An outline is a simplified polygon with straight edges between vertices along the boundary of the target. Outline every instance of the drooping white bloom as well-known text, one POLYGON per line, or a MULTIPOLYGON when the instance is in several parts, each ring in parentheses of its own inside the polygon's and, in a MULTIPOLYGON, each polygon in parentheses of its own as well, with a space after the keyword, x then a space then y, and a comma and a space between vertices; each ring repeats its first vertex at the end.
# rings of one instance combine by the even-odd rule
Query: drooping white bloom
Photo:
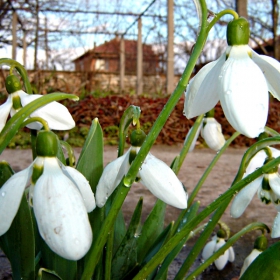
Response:
MULTIPOLYGON (((196 133, 189 149, 189 152, 193 151, 194 148, 200 131, 202 137, 205 141, 209 148, 215 150, 213 151, 218 151, 222 148, 225 143, 225 139, 223 133, 222 135, 222 130, 221 125, 217 122, 215 118, 209 117, 205 117, 203 120, 196 133)), ((188 133, 185 140, 186 142, 193 128, 191 128, 188 133)))
MULTIPOLYGON (((143 163, 139 171, 138 178, 142 184, 148 188, 155 196, 170 205, 182 209, 187 208, 187 202, 188 196, 184 189, 182 184, 169 166, 149 153, 143 163)), ((137 153, 140 148, 138 147, 131 147, 124 155, 118 158, 107 165, 104 170, 97 186, 96 193, 96 203, 98 207, 103 207, 105 204, 108 198, 113 192, 129 169, 129 159, 130 153, 137 153)))
MULTIPOLYGON (((202 252, 202 257, 205 261, 206 260, 210 257, 219 249, 226 243, 224 239, 225 238, 218 237, 215 235, 210 242, 207 243, 204 248, 202 252)), ((216 267, 218 270, 222 270, 224 268, 228 261, 231 262, 233 262, 235 258, 235 254, 233 248, 231 247, 229 247, 221 256, 214 261, 214 263, 216 267)))
POLYGON ((70 167, 66 167, 55 157, 44 157, 38 156, 30 166, 22 171, 15 174, 4 184, 0 190, 0 235, 2 235, 9 229, 14 218, 17 212, 26 186, 31 178, 34 179, 33 174, 40 174, 39 178, 35 182, 31 182, 30 195, 39 231, 41 236, 52 250, 62 257, 71 260, 77 260, 81 258, 86 254, 90 247, 92 242, 92 232, 87 213, 92 211, 95 207, 95 200, 89 184, 83 175, 75 169, 70 167))
POLYGON ((222 130, 221 125, 217 122, 215 118, 210 117, 206 117, 203 121, 203 124, 201 130, 201 135, 205 141, 208 146, 215 151, 219 151, 224 145, 225 143, 225 139, 223 133, 222 135, 222 130))
MULTIPOLYGON (((54 101, 38 109, 31 114, 30 117, 40 117, 48 122, 50 129, 57 130, 67 130, 71 129, 76 125, 71 115, 66 107, 61 104, 54 101)), ((5 103, 0 106, 0 130, 1 132, 6 123, 9 113, 12 117, 19 109, 13 109, 13 99, 19 98, 22 107, 39 98, 43 95, 35 94, 28 94, 21 90, 19 90, 13 93, 10 93, 5 103)), ((26 126, 32 129, 40 130, 43 126, 38 122, 34 122, 26 126)))
POLYGON ((252 50, 248 45, 235 45, 229 46, 219 59, 204 66, 190 82, 187 88, 185 95, 184 113, 188 119, 205 113, 209 111, 220 101, 222 108, 227 119, 234 129, 249 137, 256 137, 263 132, 267 120, 269 96, 268 91, 276 98, 280 100, 280 63, 274 59, 263 55, 259 55, 252 50))
POLYGON ((240 273, 240 278, 246 270, 250 265, 262 252, 261 250, 257 249, 254 248, 251 253, 247 256, 245 260, 240 273))
MULTIPOLYGON (((253 181, 243 188, 234 198, 231 207, 230 212, 232 217, 237 218, 241 216, 251 201, 254 195, 258 192, 258 196, 263 202, 267 204, 272 201, 275 205, 279 205, 280 193, 280 178, 278 172, 268 174, 264 174, 253 181)), ((266 151, 261 150, 253 157, 248 166, 245 173, 244 172, 243 179, 247 176, 263 165, 267 157, 266 151)), ((267 149, 271 151, 273 157, 277 157, 280 156, 280 151, 271 147, 267 149)))

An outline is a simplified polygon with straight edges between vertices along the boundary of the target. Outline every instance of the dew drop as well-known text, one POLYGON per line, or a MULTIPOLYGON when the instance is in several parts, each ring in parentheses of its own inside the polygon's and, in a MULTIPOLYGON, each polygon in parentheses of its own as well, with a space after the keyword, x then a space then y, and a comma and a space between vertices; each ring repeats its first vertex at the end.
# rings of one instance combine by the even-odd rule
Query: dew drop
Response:
POLYGON ((229 95, 233 92, 231 90, 227 90, 226 93, 228 95, 229 95))
POLYGON ((6 192, 2 192, 1 195, 3 198, 6 194, 6 192))

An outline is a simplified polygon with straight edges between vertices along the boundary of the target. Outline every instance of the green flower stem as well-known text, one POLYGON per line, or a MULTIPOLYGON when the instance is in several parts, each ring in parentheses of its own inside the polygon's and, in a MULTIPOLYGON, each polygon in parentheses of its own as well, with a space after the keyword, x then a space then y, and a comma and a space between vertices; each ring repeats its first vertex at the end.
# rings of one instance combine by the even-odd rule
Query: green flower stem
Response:
POLYGON ((0 61, 0 65, 7 65, 11 67, 11 68, 15 68, 18 71, 22 78, 24 83, 25 90, 28 94, 32 94, 33 93, 31 85, 29 81, 27 72, 24 67, 24 66, 17 62, 17 61, 7 58, 1 58, 0 61))
POLYGON ((177 274, 174 280, 179 280, 184 278, 184 277, 187 273, 189 269, 193 264, 198 255, 199 254, 206 243, 207 240, 213 231, 220 218, 224 213, 231 199, 230 197, 229 199, 221 204, 209 221, 193 247, 192 248, 177 274))
POLYGON ((271 169, 280 164, 280 157, 279 157, 271 161, 266 164, 235 184, 219 197, 204 209, 194 218, 187 223, 185 225, 181 230, 181 231, 176 233, 154 256, 141 270, 132 280, 137 280, 144 279, 163 261, 170 251, 174 249, 177 245, 185 236, 189 234, 191 230, 195 228, 201 222, 207 217, 225 201, 233 197, 235 193, 242 189, 245 186, 263 174, 267 172, 271 169))
POLYGON ((71 167, 74 167, 76 159, 75 161, 75 158, 74 151, 72 147, 68 142, 60 140, 61 145, 67 150, 68 157, 69 161, 69 164, 67 164, 71 167))
POLYGON ((199 128, 204 116, 205 115, 200 115, 196 120, 194 125, 192 126, 192 130, 189 135, 185 142, 183 147, 178 157, 176 158, 174 166, 172 168, 175 174, 178 174, 181 167, 189 151, 190 147, 191 146, 196 133, 199 128))
POLYGON ((182 76, 176 88, 165 105, 163 109, 158 117, 155 122, 135 159, 132 163, 130 168, 126 176, 125 175, 124 184, 129 187, 134 182, 140 167, 147 155, 149 151, 151 146, 152 146, 161 130, 177 103, 184 91, 187 85, 197 60, 202 50, 206 40, 208 33, 207 24, 208 26, 207 17, 207 7, 205 1, 201 0, 200 2, 202 7, 202 26, 192 53, 182 76))
POLYGON ((267 127, 265 127, 265 132, 270 135, 273 136, 279 136, 279 133, 271 128, 267 127))
POLYGON ((233 184, 237 182, 242 179, 243 176, 250 161, 255 155, 257 153, 268 146, 276 145, 280 143, 280 136, 273 136, 275 137, 267 138, 266 138, 255 143, 247 150, 243 156, 239 169, 235 178, 233 184))
POLYGON ((189 280, 193 279, 200 274, 211 264, 221 255, 230 247, 240 238, 245 234, 254 230, 265 230, 268 232, 270 232, 269 228, 264 224, 262 223, 257 222, 249 224, 240 231, 233 236, 218 250, 209 258, 206 260, 185 279, 189 280))
POLYGON ((123 114, 119 125, 119 138, 118 157, 123 156, 125 144, 127 132, 128 128, 132 121, 133 126, 140 122, 139 121, 141 111, 139 107, 132 105, 128 107, 123 114))
POLYGON ((126 196, 131 188, 124 187, 123 179, 117 188, 117 191, 110 210, 101 227, 99 231, 97 236, 94 238, 93 243, 87 256, 87 261, 82 275, 81 280, 86 280, 91 279, 96 266, 97 265, 105 244, 108 238, 110 233, 114 232, 114 223, 124 201, 126 196))
POLYGON ((46 122, 43 118, 37 117, 31 117, 29 118, 22 123, 20 127, 21 128, 28 125, 29 124, 34 122, 38 122, 42 124, 44 130, 49 131, 50 131, 47 121, 46 122))
POLYGON ((68 99, 78 100, 78 97, 76 95, 60 93, 53 93, 51 94, 45 95, 31 102, 18 111, 6 124, 0 134, 0 155, 2 152, 10 142, 21 126, 21 125, 29 115, 39 108, 53 101, 57 101, 61 100, 68 99))
POLYGON ((209 23, 208 28, 210 32, 211 29, 216 23, 218 21, 225 15, 229 15, 228 14, 233 16, 235 20, 236 19, 240 18, 239 17, 239 16, 234 10, 230 9, 226 9, 222 11, 217 14, 215 14, 215 16, 211 22, 209 23))
POLYGON ((194 199, 205 181, 208 176, 217 162, 221 156, 232 142, 233 140, 237 138, 240 134, 239 132, 235 132, 226 142, 222 148, 220 150, 215 156, 202 176, 194 189, 189 197, 188 201, 188 205, 190 205, 192 204, 194 199))

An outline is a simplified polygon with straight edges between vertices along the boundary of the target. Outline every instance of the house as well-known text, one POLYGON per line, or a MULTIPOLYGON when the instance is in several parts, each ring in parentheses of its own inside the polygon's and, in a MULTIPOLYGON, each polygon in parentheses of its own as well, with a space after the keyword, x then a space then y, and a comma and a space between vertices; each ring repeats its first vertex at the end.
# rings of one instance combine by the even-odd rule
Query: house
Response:
MULTIPOLYGON (((74 60, 75 68, 76 71, 89 71, 98 72, 115 73, 119 73, 120 69, 120 39, 117 37, 101 45, 95 47, 74 60)), ((160 66, 163 59, 161 54, 156 54, 151 45, 143 44, 143 73, 153 75, 157 74, 163 71, 163 70, 160 66)), ((125 74, 136 74, 137 64, 137 41, 133 40, 124 40, 125 54, 125 74)))

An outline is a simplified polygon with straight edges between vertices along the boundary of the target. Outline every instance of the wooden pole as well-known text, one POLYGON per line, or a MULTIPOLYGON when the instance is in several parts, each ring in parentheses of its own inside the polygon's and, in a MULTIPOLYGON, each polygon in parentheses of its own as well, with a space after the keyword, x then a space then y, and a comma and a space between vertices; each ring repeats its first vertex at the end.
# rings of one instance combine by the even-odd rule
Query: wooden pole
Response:
POLYGON ((16 60, 17 46, 17 14, 14 10, 13 14, 12 23, 12 59, 16 60))
POLYGON ((236 0, 236 10, 240 17, 241 16, 247 18, 248 18, 247 7, 247 0, 236 0))
POLYGON ((48 37, 47 26, 48 26, 47 21, 47 17, 45 17, 45 59, 46 59, 45 63, 46 67, 45 66, 46 71, 48 69, 49 59, 48 41, 48 37))
POLYGON ((25 68, 27 66, 26 63, 27 47, 26 40, 26 33, 28 32, 24 31, 23 32, 23 64, 25 68))
POLYGON ((120 43, 120 93, 123 93, 124 89, 124 84, 125 68, 125 47, 124 40, 123 36, 121 36, 120 43))
POLYGON ((167 94, 171 94, 173 92, 174 88, 174 5, 173 0, 167 0, 168 2, 168 22, 167 20, 168 26, 168 37, 167 56, 167 94))
POLYGON ((142 94, 143 90, 143 58, 142 39, 142 25, 141 18, 139 18, 138 21, 138 31, 137 50, 137 87, 136 91, 137 95, 138 95, 142 94))

